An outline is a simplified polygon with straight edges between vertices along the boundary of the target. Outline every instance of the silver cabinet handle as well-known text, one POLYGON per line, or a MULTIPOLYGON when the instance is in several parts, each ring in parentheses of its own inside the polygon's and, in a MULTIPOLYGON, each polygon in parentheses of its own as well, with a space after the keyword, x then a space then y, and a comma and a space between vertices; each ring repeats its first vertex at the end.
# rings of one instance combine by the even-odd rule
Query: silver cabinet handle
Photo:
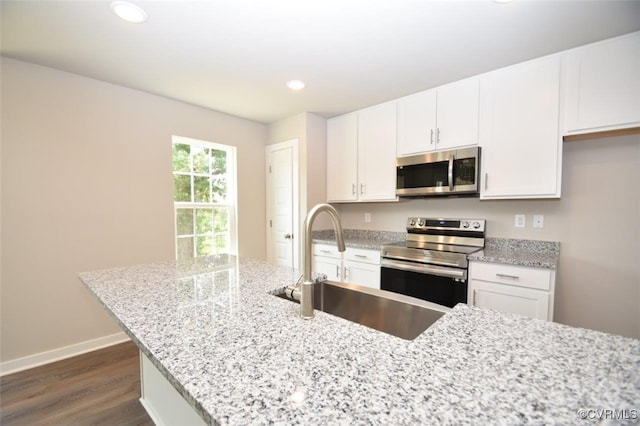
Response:
POLYGON ((519 276, 511 275, 506 274, 496 273, 496 276, 500 278, 505 278, 517 280, 519 279, 519 276))
POLYGON ((293 239, 293 235, 288 233, 284 235, 284 238, 287 239, 293 239))
POLYGON ((436 145, 439 144, 440 137, 440 133, 439 128, 436 128, 435 133, 435 139, 436 145))
POLYGON ((487 190, 488 186, 488 173, 485 173, 484 184, 484 189, 487 190))
POLYGON ((356 195, 356 185, 354 182, 352 185, 352 195, 356 195))
POLYGON ((433 144, 434 144, 434 129, 431 129, 430 132, 430 143, 433 144))
POLYGON ((344 267, 344 280, 345 282, 349 282, 349 269, 346 267, 344 267))
POLYGON ((340 277, 340 270, 339 265, 336 265, 336 279, 339 279, 340 277))
POLYGON ((319 251, 322 253, 330 254, 331 253, 330 250, 322 249, 319 251))
POLYGON ((473 288, 472 301, 472 306, 475 306, 476 304, 476 291, 478 290, 474 289, 473 288))
POLYGON ((450 191, 453 191, 454 187, 453 174, 453 168, 455 157, 455 155, 451 155, 449 159, 448 169, 448 173, 449 187, 450 191))
POLYGON ((361 187, 360 189, 360 193, 362 196, 365 192, 365 187, 364 183, 361 183, 360 186, 361 187))
POLYGON ((355 254, 354 257, 361 258, 361 259, 365 259, 369 256, 359 254, 355 254))

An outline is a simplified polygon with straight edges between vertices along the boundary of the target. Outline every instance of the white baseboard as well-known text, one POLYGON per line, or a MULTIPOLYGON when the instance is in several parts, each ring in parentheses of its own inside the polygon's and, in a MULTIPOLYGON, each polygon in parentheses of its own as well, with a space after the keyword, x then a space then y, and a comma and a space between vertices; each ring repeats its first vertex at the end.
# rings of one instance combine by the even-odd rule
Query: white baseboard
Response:
POLYGON ((24 357, 0 363, 0 376, 2 376, 32 368, 89 352, 99 349, 128 341, 129 337, 123 332, 119 332, 114 334, 91 340, 24 357))

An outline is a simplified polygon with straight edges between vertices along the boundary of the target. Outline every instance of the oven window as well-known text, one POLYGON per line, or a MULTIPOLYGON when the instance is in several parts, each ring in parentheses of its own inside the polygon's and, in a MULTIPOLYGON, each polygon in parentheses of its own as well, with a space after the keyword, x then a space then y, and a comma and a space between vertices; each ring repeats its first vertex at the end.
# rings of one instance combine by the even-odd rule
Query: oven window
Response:
POLYGON ((457 281, 452 278, 414 272, 383 267, 381 269, 381 289, 406 295, 449 307, 453 307, 458 303, 467 303, 467 281, 457 281))

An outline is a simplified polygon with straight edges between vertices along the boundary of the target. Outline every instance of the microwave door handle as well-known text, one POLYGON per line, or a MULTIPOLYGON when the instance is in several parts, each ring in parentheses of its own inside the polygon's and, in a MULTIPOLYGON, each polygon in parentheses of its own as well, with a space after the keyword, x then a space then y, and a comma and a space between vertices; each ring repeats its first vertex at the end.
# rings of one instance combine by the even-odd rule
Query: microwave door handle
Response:
POLYGON ((455 157, 453 154, 449 156, 448 172, 449 190, 452 191, 454 190, 453 169, 455 157))

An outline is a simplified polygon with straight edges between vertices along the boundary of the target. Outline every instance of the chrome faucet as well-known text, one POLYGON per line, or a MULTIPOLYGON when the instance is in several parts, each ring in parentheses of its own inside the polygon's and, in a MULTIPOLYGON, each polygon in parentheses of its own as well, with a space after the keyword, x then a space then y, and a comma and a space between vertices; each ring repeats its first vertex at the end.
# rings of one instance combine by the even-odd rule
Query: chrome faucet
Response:
POLYGON ((313 285, 312 274, 312 229, 313 223, 318 214, 324 211, 330 216, 336 237, 338 250, 341 252, 345 251, 342 228, 338 213, 334 207, 328 204, 316 204, 309 212, 306 217, 303 232, 304 247, 303 274, 303 281, 300 287, 300 294, 301 316, 304 319, 310 319, 314 317, 313 285))

